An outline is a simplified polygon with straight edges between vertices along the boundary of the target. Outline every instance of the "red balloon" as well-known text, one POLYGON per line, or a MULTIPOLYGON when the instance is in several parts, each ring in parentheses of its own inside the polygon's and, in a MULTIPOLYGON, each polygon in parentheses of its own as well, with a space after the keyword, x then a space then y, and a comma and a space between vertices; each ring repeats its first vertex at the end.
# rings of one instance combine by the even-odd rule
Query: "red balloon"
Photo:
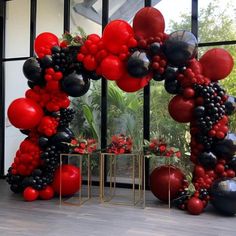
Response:
POLYGON ((81 176, 80 169, 72 165, 63 165, 57 169, 55 173, 54 178, 52 185, 52 187, 57 194, 60 194, 60 177, 61 179, 61 195, 64 196, 72 195, 76 193, 80 189, 81 185, 81 176), (61 174, 60 172, 61 170, 61 174))
POLYGON ((131 26, 125 21, 121 20, 113 20, 105 27, 102 38, 104 43, 105 48, 109 50, 111 52, 117 54, 121 53, 122 47, 122 46, 127 44, 130 38, 134 36, 133 30, 131 26))
POLYGON ((111 80, 118 80, 121 78, 124 73, 124 65, 122 61, 117 57, 112 55, 108 55, 101 63, 101 73, 106 79, 111 80))
POLYGON ((39 34, 36 38, 34 42, 34 48, 37 55, 38 55, 43 52, 44 49, 51 49, 51 47, 60 45, 59 44, 59 41, 57 36, 49 32, 46 32, 39 34))
POLYGON ((116 82, 117 86, 121 89, 126 92, 134 92, 139 90, 147 85, 150 79, 150 76, 146 76, 142 78, 136 78, 132 77, 126 72, 127 73, 123 74, 122 78, 117 81, 116 82))
POLYGON ((201 63, 194 58, 195 59, 190 60, 188 64, 188 68, 189 68, 196 74, 202 74, 202 67, 201 63))
POLYGON ((187 209, 190 214, 194 215, 198 215, 202 213, 204 209, 204 205, 202 201, 198 198, 197 197, 193 197, 189 199, 187 205, 187 209))
POLYGON ((213 81, 215 81, 223 79, 229 75, 233 68, 234 64, 233 58, 229 52, 221 48, 215 48, 206 52, 199 60, 202 66, 203 71, 203 75, 207 77, 213 81))
POLYGON ((163 33, 165 28, 165 23, 164 18, 160 11, 152 7, 145 7, 138 11, 135 16, 133 20, 133 27, 135 35, 138 39, 147 39, 151 37, 155 37, 159 36, 159 33, 163 33))
POLYGON ((44 189, 39 191, 39 197, 44 200, 49 200, 53 198, 54 196, 54 191, 52 187, 50 186, 48 186, 44 189))
POLYGON ((38 125, 40 122, 44 114, 42 109, 36 102, 31 99, 27 98, 18 98, 11 103, 8 109, 8 117, 11 123, 16 127, 20 129, 30 129, 38 125))
POLYGON ((194 100, 192 99, 185 99, 181 96, 179 94, 172 98, 173 99, 169 102, 168 109, 170 114, 172 118, 178 122, 182 123, 186 123, 192 121, 193 117, 194 104, 194 100))
POLYGON ((32 187, 28 187, 24 190, 23 194, 24 200, 29 201, 34 201, 38 198, 39 194, 39 192, 33 188, 32 187))
POLYGON ((165 165, 165 166, 158 167, 153 170, 150 176, 150 188, 153 194, 160 200, 164 202, 168 202, 169 198, 169 186, 170 188, 170 200, 172 200, 177 197, 180 188, 184 187, 183 186, 184 181, 185 177, 181 170, 173 166, 169 165, 165 165))

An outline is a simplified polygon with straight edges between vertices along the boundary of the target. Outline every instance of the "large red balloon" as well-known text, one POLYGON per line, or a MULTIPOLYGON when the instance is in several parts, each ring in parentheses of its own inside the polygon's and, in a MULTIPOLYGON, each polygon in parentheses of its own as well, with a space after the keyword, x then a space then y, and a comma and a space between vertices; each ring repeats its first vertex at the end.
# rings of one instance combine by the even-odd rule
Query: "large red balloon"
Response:
POLYGON ((123 63, 117 56, 109 55, 101 62, 101 73, 106 79, 111 80, 119 80, 122 76, 124 72, 124 65, 123 63))
POLYGON ((160 11, 152 7, 145 7, 138 11, 135 16, 133 22, 133 27, 135 35, 137 39, 147 39, 151 37, 156 37, 160 34, 158 33, 163 33, 165 28, 165 23, 164 18, 160 11))
POLYGON ((117 54, 121 53, 122 47, 122 46, 127 44, 129 39, 134 36, 133 30, 131 26, 125 21, 121 20, 113 20, 115 21, 111 21, 104 29, 102 38, 104 43, 104 46, 111 52, 117 54))
POLYGON ((38 198, 39 194, 39 192, 33 188, 32 187, 28 187, 24 190, 23 194, 24 200, 29 201, 34 201, 38 198))
POLYGON ((139 90, 147 85, 150 79, 150 76, 146 76, 142 78, 136 78, 132 77, 127 73, 125 73, 120 80, 116 81, 117 86, 121 89, 126 92, 134 92, 139 90))
POLYGON ((170 201, 177 197, 180 188, 184 187, 183 186, 184 181, 185 177, 181 170, 173 166, 169 165, 164 165, 166 166, 161 166, 154 169, 151 174, 150 177, 150 188, 153 194, 160 200, 164 202, 168 202, 170 196, 170 201))
POLYGON ((207 77, 213 81, 215 81, 223 79, 229 75, 233 68, 234 64, 233 58, 229 52, 221 48, 215 48, 206 52, 199 60, 202 66, 203 71, 203 75, 207 77))
POLYGON ((51 47, 60 45, 59 44, 59 41, 57 36, 49 32, 45 32, 40 34, 36 37, 34 44, 34 48, 37 55, 41 53, 42 53, 42 49, 51 49, 51 47))
POLYGON ((198 215, 203 212, 204 208, 204 204, 203 203, 199 198, 193 197, 189 199, 187 205, 188 212, 193 215, 198 215))
POLYGON ((67 164, 63 165, 57 169, 54 176, 54 180, 52 184, 52 186, 54 190, 57 194, 60 194, 60 177, 61 179, 61 195, 63 196, 67 196, 72 195, 79 191, 81 186, 81 174, 80 169, 75 166, 71 165, 65 165, 67 164))
POLYGON ((42 109, 36 102, 31 99, 27 98, 18 98, 11 103, 8 109, 8 117, 11 123, 16 127, 20 129, 30 129, 38 125, 40 122, 44 114, 42 109))
POLYGON ((191 121, 193 118, 194 104, 194 100, 192 99, 185 99, 180 95, 175 95, 177 96, 173 97, 169 103, 168 108, 170 114, 172 118, 178 122, 182 123, 186 123, 191 121))

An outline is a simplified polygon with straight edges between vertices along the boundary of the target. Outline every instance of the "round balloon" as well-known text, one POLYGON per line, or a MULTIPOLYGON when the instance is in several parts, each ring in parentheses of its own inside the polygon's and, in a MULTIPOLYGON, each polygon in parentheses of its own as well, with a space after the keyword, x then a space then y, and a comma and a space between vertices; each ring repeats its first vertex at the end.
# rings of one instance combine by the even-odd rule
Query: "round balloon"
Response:
POLYGON ((215 81, 223 79, 229 75, 233 68, 234 64, 233 58, 232 57, 230 53, 224 49, 220 48, 215 48, 208 51, 201 57, 199 61, 202 65, 203 75, 207 77, 213 81, 215 81))
POLYGON ((147 39, 151 37, 155 37, 159 36, 159 33, 164 33, 165 25, 164 17, 163 16, 160 11, 152 7, 145 7, 140 10, 136 13, 134 18, 133 21, 133 27, 136 39, 147 39))
POLYGON ((204 205, 202 201, 198 198, 194 197, 192 197, 188 200, 187 205, 187 209, 190 214, 194 215, 198 215, 202 213, 204 209, 204 205))
POLYGON ((25 201, 34 201, 38 198, 39 194, 39 192, 33 188, 32 187, 29 187, 25 188, 25 189, 23 193, 23 196, 25 201))
POLYGON ((50 186, 48 186, 44 189, 39 191, 39 197, 44 200, 49 200, 53 198, 54 196, 54 191, 52 187, 50 186))
POLYGON ((52 186, 54 190, 57 194, 60 194, 60 188, 61 190, 61 195, 63 196, 67 196, 72 195, 79 191, 81 186, 81 174, 80 169, 75 166, 71 165, 68 165, 64 164, 56 170, 53 181, 52 186))
POLYGON ((186 123, 192 121, 193 117, 194 107, 195 106, 194 101, 193 99, 185 99, 181 96, 179 95, 174 96, 172 99, 169 103, 168 108, 170 114, 172 118, 178 122, 182 123, 186 123))
POLYGON ((39 63, 36 58, 33 58, 33 57, 26 60, 23 66, 23 72, 26 78, 31 81, 35 83, 40 82, 38 81, 42 80, 42 70, 39 63))
POLYGON ((14 126, 20 129, 29 129, 33 128, 39 124, 44 114, 42 108, 35 102, 31 99, 27 98, 19 98, 15 100, 14 100, 10 105, 7 112, 9 120, 14 126))

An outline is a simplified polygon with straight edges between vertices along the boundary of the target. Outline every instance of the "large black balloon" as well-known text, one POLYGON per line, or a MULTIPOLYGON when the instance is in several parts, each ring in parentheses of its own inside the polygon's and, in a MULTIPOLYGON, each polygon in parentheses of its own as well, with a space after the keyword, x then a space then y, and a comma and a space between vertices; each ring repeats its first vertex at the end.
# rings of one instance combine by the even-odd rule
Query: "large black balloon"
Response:
POLYGON ((149 68, 150 62, 145 52, 137 51, 135 51, 129 58, 127 62, 127 70, 130 75, 134 77, 140 78, 148 74, 149 72, 149 68))
POLYGON ((211 152, 205 152, 201 153, 198 157, 198 159, 199 163, 207 169, 214 169, 215 165, 216 167, 217 161, 217 157, 211 152))
POLYGON ((226 178, 224 179, 220 179, 215 181, 212 185, 210 190, 211 200, 212 205, 221 213, 227 215, 235 215, 236 213, 236 178, 228 179, 230 178, 226 178))
POLYGON ((68 128, 66 128, 62 127, 64 128, 59 128, 56 134, 52 136, 50 140, 52 144, 59 148, 63 148, 68 146, 64 143, 70 143, 72 139, 74 136, 73 132, 68 128))
POLYGON ((172 33, 171 33, 169 37, 165 42, 163 46, 163 51, 168 60, 169 63, 174 66, 179 67, 183 67, 187 63, 189 59, 191 59, 196 55, 197 41, 194 35, 190 32, 184 30, 180 30, 172 33))
POLYGON ((30 57, 32 58, 27 59, 24 64, 23 67, 23 72, 26 78, 31 81, 37 83, 41 80, 42 80, 42 70, 39 63, 36 58, 30 57))
POLYGON ((40 147, 43 148, 47 147, 49 143, 49 141, 47 137, 42 136, 40 137, 38 142, 40 147))
POLYGON ((64 91, 70 96, 75 97, 79 97, 85 94, 89 90, 90 86, 90 80, 86 78, 83 77, 82 74, 77 74, 75 71, 64 78, 62 79, 62 83, 61 83, 63 91, 64 91))

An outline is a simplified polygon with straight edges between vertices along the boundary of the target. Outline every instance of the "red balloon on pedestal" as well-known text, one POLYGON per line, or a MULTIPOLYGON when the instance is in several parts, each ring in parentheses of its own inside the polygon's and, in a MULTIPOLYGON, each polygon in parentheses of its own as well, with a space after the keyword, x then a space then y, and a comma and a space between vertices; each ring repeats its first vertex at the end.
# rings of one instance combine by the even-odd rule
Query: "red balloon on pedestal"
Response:
POLYGON ((193 197, 189 199, 187 203, 187 209, 190 214, 194 215, 198 215, 202 213, 204 209, 204 205, 202 201, 198 198, 197 197, 193 197))
POLYGON ((52 186, 54 190, 57 194, 60 194, 60 177, 61 179, 61 195, 64 196, 72 195, 76 193, 80 189, 81 185, 81 176, 80 169, 75 166, 71 165, 63 165, 57 169, 54 176, 54 180, 52 184, 52 186))
POLYGON ((39 194, 39 192, 33 188, 32 187, 28 187, 24 190, 23 194, 24 200, 29 201, 34 201, 38 198, 39 194))
POLYGON ((54 191, 52 187, 50 186, 48 186, 44 189, 39 191, 39 197, 44 200, 49 200, 53 198, 54 196, 54 191))
POLYGON ((20 129, 29 129, 33 128, 38 125, 42 118, 44 113, 42 109, 36 102, 31 99, 27 98, 18 98, 11 103, 8 109, 8 117, 11 123, 16 127, 20 129))
POLYGON ((233 58, 229 52, 221 48, 215 48, 206 52, 199 60, 202 66, 203 71, 203 75, 209 78, 213 81, 215 81, 223 79, 229 75, 233 68, 234 64, 233 58))
POLYGON ((168 109, 170 114, 172 118, 178 122, 182 123, 186 123, 192 121, 193 117, 193 112, 195 104, 193 99, 185 99, 181 96, 179 94, 172 98, 173 99, 169 102, 168 109))
POLYGON ((168 202, 169 198, 169 192, 170 194, 170 200, 172 200, 177 196, 179 189, 183 187, 183 184, 185 177, 181 170, 173 166, 169 165, 164 165, 166 166, 161 166, 154 169, 151 174, 150 177, 150 188, 153 194, 160 200, 164 202, 168 202))
POLYGON ((142 39, 147 39, 151 37, 155 37, 159 36, 159 33, 163 33, 165 28, 165 23, 164 18, 160 11, 154 8, 150 7, 145 7, 138 11, 135 16, 133 20, 133 26, 134 32, 136 37, 142 39))

